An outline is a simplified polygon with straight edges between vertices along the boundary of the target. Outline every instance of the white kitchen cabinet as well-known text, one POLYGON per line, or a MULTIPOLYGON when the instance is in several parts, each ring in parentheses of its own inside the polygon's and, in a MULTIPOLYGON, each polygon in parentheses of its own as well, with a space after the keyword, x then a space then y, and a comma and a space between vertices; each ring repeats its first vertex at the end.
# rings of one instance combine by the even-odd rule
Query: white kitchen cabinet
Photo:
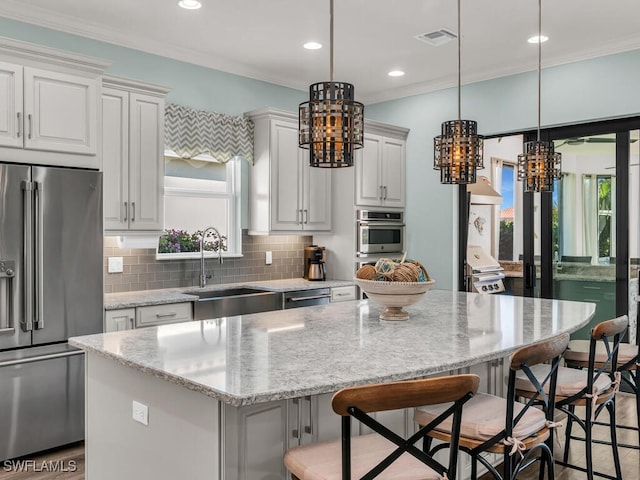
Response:
POLYGON ((100 78, 108 62, 8 39, 0 39, 0 147, 4 161, 39 163, 53 165, 96 168, 101 167, 98 152, 100 78))
POLYGON ((225 478, 241 480, 269 480, 278 479, 287 480, 288 476, 282 460, 286 450, 294 446, 332 439, 340 438, 341 430, 341 417, 334 413, 331 406, 332 393, 315 396, 307 396, 300 398, 257 404, 238 408, 224 405, 225 428, 224 432, 225 444, 225 478))
POLYGON ((104 332, 110 332, 128 330, 135 328, 135 308, 112 310, 105 311, 104 324, 104 332))
POLYGON ((347 301, 356 300, 357 296, 357 289, 356 285, 350 285, 352 286, 334 287, 331 288, 331 302, 342 302, 347 301))
POLYGON ((102 99, 102 148, 104 184, 104 220, 105 230, 112 234, 126 234, 134 232, 159 233, 163 230, 164 192, 164 98, 168 92, 166 88, 139 82, 134 82, 113 77, 105 77, 103 84, 102 99))
POLYGON ((143 327, 160 325, 173 323, 186 322, 193 320, 193 306, 191 302, 178 303, 155 305, 136 307, 136 319, 135 324, 136 328, 143 327))
POLYGON ((365 123, 364 147, 356 152, 355 168, 356 186, 356 205, 365 206, 405 207, 406 159, 406 136, 408 132, 403 129, 398 129, 387 126, 387 134, 373 133, 381 130, 371 128, 372 132, 367 129, 367 123, 365 123), (396 136, 388 136, 392 133, 396 136))
POLYGON ((192 302, 177 303, 143 306, 132 308, 109 310, 105 311, 104 322, 104 331, 108 332, 173 323, 186 322, 193 320, 193 307, 192 302))
POLYGON ((331 232, 331 213, 332 197, 330 169, 313 168, 308 165, 309 151, 298 147, 298 120, 295 114, 278 110, 266 109, 245 114, 254 121, 254 156, 255 164, 250 173, 249 206, 249 234, 280 233, 298 233, 331 232))

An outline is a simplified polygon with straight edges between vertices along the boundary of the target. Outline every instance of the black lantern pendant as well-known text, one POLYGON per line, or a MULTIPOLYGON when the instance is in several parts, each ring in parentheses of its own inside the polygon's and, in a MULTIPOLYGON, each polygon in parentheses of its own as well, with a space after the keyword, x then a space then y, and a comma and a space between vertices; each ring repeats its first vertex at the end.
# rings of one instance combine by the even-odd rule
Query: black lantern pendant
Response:
POLYGON ((309 88, 309 101, 299 104, 299 147, 310 150, 310 166, 336 168, 353 166, 355 150, 363 147, 363 138, 364 132, 363 123, 364 105, 354 100, 354 85, 347 83, 333 81, 333 0, 330 0, 330 81, 312 84, 309 88))

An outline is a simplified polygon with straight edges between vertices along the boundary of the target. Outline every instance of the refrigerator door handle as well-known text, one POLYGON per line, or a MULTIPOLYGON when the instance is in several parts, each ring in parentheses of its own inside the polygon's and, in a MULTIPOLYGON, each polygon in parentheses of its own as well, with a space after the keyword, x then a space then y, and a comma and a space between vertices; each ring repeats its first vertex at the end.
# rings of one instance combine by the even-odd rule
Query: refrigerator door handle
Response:
POLYGON ((67 351, 24 358, 8 360, 0 363, 0 368, 19 365, 36 362, 59 358, 70 357, 84 354, 84 350, 75 350, 71 351, 67 351))
POLYGON ((35 222, 35 276, 36 280, 35 287, 35 328, 40 329, 44 328, 44 318, 43 314, 44 298, 44 280, 43 263, 44 253, 43 249, 44 241, 43 215, 41 201, 41 193, 43 189, 43 182, 34 182, 35 222))
POLYGON ((28 332, 33 330, 33 285, 31 275, 26 272, 33 272, 33 251, 32 247, 33 243, 33 210, 32 206, 33 200, 33 182, 27 181, 21 182, 21 188, 23 192, 23 236, 24 240, 23 253, 23 266, 24 270, 21 274, 23 279, 24 289, 23 295, 24 309, 24 317, 20 320, 23 331, 28 332))
POLYGON ((0 315, 0 334, 15 334, 15 314, 13 297, 14 293, 15 263, 14 261, 4 260, 0 260, 0 282, 3 282, 5 287, 4 292, 0 292, 0 297, 3 301, 2 302, 5 306, 5 310, 0 315))

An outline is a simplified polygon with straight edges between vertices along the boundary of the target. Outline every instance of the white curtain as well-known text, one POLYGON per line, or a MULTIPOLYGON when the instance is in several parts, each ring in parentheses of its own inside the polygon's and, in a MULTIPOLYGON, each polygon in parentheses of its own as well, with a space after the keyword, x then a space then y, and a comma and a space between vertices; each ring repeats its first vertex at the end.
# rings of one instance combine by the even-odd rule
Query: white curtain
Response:
POLYGON ((579 226, 582 221, 581 215, 582 211, 582 202, 577 201, 576 182, 576 173, 563 173, 561 187, 562 197, 559 205, 561 217, 559 220, 560 224, 559 227, 562 231, 561 240, 559 247, 560 253, 564 255, 578 255, 583 246, 578 244, 578 239, 582 237, 579 233, 579 226))

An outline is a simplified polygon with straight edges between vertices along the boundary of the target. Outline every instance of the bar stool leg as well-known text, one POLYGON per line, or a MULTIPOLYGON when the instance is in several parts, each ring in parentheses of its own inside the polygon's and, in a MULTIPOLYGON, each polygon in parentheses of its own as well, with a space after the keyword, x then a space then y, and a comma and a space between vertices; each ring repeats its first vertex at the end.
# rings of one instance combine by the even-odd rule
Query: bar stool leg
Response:
POLYGON ((640 386, 638 383, 638 374, 637 370, 633 371, 629 371, 629 375, 632 381, 633 387, 636 403, 637 423, 638 431, 638 445, 640 445, 640 386))
POLYGON ((570 446, 571 435, 573 423, 573 416, 572 416, 575 412, 575 406, 570 404, 567 408, 571 415, 568 415, 567 420, 567 424, 565 432, 565 443, 563 457, 563 463, 568 463, 569 450, 570 446))
POLYGON ((606 407, 608 411, 610 418, 611 443, 614 462, 616 473, 616 478, 622 479, 622 475, 621 470, 619 454, 617 443, 617 437, 615 419, 615 398, 611 402, 607 403, 606 407))
POLYGON ((592 416, 593 409, 592 404, 589 400, 586 405, 585 424, 585 455, 587 474, 587 480, 593 480, 593 468, 592 445, 592 431, 593 427, 592 416))

